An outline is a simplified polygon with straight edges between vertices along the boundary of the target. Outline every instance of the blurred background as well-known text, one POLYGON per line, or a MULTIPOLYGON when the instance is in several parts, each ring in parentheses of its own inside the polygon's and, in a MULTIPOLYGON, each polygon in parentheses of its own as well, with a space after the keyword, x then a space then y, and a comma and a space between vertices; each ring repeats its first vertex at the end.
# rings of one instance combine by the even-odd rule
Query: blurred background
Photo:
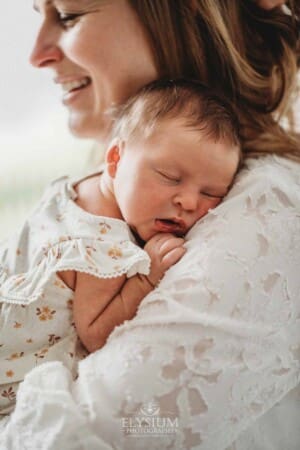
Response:
POLYGON ((0 241, 16 229, 30 209, 40 196, 45 186, 52 180, 66 174, 77 176, 86 171, 93 144, 89 141, 76 139, 69 133, 67 125, 67 113, 61 102, 62 92, 52 81, 53 75, 46 70, 38 70, 31 67, 28 60, 39 23, 39 16, 33 9, 31 0, 20 0, 16 2, 2 2, 0 20, 1 77, 0 82, 0 241))

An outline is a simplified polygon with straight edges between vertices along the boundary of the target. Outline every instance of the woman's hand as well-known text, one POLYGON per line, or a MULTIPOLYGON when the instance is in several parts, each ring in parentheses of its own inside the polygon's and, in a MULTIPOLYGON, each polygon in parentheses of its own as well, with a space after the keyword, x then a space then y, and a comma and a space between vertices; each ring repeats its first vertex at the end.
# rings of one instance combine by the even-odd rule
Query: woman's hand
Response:
POLYGON ((166 270, 179 261, 184 254, 185 254, 186 250, 183 246, 185 242, 183 238, 175 236, 169 233, 158 233, 151 238, 145 245, 144 249, 149 255, 151 259, 151 269, 150 274, 146 277, 154 288, 163 276, 166 270))
POLYGON ((257 5, 262 8, 268 10, 270 10, 276 7, 278 7, 283 5, 287 2, 284 0, 256 0, 257 5))

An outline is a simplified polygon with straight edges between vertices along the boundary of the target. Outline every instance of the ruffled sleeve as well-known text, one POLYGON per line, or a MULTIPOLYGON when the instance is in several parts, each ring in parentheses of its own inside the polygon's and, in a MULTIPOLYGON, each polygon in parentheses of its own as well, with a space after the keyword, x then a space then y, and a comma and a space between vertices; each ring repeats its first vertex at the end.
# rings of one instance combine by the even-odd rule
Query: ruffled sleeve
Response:
POLYGON ((2 269, 0 295, 2 301, 25 304, 31 303, 41 297, 49 280, 54 273, 66 270, 72 270, 87 273, 100 278, 113 278, 126 274, 129 278, 138 273, 143 274, 148 274, 150 269, 150 259, 148 254, 131 241, 127 239, 123 240, 118 240, 111 237, 87 238, 83 237, 71 238, 62 236, 59 242, 52 244, 47 248, 41 248, 36 254, 33 263, 27 272, 9 276, 2 269))

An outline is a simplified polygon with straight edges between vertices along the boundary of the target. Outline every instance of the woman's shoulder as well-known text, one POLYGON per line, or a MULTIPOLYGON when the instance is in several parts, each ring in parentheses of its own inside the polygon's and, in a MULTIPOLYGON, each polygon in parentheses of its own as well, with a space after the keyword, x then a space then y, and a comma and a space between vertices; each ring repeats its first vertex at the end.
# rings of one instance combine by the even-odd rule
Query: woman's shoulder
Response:
POLYGON ((300 206, 300 163, 289 159, 273 155, 268 155, 264 157, 246 159, 243 168, 238 175, 235 183, 227 198, 228 199, 239 197, 240 199, 248 197, 260 197, 265 196, 266 201, 270 204, 273 202, 281 203, 285 206, 293 206, 298 210, 300 206))
POLYGON ((280 181, 280 179, 284 179, 293 183, 300 184, 300 161, 298 161, 275 155, 266 155, 266 156, 254 158, 246 158, 244 166, 244 172, 242 171, 243 176, 247 175, 248 178, 255 178, 263 173, 264 173, 265 177, 264 177, 267 181, 271 180, 275 183, 280 181), (280 175, 279 179, 273 177, 276 175, 280 175))

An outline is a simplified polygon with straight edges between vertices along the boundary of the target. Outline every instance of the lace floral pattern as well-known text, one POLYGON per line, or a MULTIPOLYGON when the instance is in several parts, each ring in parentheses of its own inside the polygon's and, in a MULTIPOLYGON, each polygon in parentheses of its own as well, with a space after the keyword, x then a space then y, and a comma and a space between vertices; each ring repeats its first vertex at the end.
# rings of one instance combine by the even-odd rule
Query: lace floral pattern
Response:
POLYGON ((299 448, 300 362, 300 165, 270 156, 248 162, 225 201, 198 223, 188 234, 187 254, 168 271, 158 288, 148 295, 141 304, 137 316, 114 330, 105 347, 79 363, 79 378, 72 384, 68 370, 59 363, 50 363, 33 370, 26 378, 19 391, 15 412, 2 427, 0 441, 3 448, 83 449, 220 450, 295 450, 299 448), (124 426, 148 405, 158 405, 160 417, 168 415, 178 419, 176 433, 163 433, 159 436, 128 436, 124 426))

